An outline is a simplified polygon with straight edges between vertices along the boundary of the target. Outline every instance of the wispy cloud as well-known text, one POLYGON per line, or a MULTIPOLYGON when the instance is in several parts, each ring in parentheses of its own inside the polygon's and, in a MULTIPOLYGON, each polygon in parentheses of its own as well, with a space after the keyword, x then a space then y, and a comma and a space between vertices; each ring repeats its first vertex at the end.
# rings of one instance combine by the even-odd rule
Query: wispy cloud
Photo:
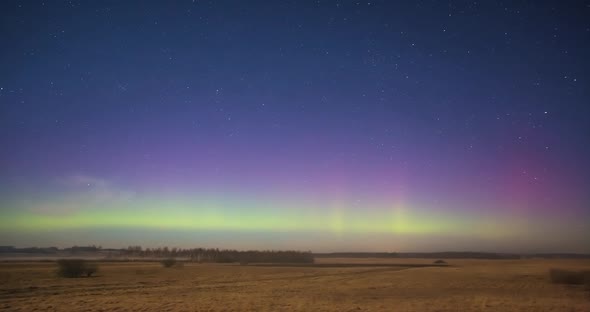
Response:
POLYGON ((26 209, 32 212, 53 215, 64 215, 74 213, 78 211, 85 210, 99 209, 106 206, 111 207, 122 204, 135 198, 135 193, 118 187, 107 180, 98 177, 86 175, 77 174, 57 178, 54 183, 59 190, 58 195, 54 195, 50 198, 45 198, 33 201, 27 201, 26 209))

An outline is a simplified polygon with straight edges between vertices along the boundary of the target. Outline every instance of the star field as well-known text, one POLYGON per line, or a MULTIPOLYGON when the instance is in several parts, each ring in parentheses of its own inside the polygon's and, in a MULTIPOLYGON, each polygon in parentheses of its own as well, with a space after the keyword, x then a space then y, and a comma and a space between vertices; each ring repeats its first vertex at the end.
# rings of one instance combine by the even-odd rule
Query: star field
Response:
POLYGON ((233 248, 296 248, 318 250, 374 250, 421 251, 452 250, 589 252, 590 190, 589 144, 590 6, 587 1, 558 2, 390 1, 179 1, 175 2, 137 1, 64 2, 4 1, 0 5, 2 25, 0 29, 0 245, 144 245, 215 246, 233 248))

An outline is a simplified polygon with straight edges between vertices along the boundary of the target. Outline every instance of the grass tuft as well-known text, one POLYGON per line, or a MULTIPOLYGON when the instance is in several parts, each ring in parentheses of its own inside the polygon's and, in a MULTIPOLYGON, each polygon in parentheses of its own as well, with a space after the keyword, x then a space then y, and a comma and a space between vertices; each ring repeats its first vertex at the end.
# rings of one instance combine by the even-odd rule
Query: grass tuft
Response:
POLYGON ((177 263, 176 259, 172 258, 168 258, 166 259, 162 259, 164 260, 160 261, 163 267, 168 268, 173 267, 177 263))

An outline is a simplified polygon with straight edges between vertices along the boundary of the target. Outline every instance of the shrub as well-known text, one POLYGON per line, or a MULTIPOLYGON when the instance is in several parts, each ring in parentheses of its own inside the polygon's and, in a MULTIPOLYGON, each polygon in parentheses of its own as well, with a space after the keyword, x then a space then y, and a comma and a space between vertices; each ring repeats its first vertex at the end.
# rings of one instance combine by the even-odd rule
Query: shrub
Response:
POLYGON ((583 284, 588 285, 590 282, 590 271, 575 271, 560 269, 556 269, 554 268, 549 270, 550 279, 552 283, 561 284, 581 285, 583 284))
POLYGON ((440 259, 433 262, 435 264, 447 264, 447 262, 443 260, 440 259))
POLYGON ((84 274, 88 277, 90 277, 98 271, 98 267, 96 263, 87 263, 85 269, 83 273, 84 274))
POLYGON ((161 261, 162 266, 166 268, 169 268, 175 265, 176 263, 176 259, 172 258, 168 258, 161 261))
POLYGON ((58 266, 58 270, 57 272, 59 276, 64 277, 71 278, 75 278, 84 276, 89 277, 98 271, 98 266, 94 263, 89 263, 88 261, 81 259, 61 259, 57 261, 58 266))

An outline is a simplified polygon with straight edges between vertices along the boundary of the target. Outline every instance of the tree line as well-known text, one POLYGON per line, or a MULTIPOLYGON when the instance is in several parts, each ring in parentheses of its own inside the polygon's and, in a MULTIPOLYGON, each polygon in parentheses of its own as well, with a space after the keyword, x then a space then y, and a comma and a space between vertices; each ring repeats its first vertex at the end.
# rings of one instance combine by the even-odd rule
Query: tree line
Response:
POLYGON ((180 258, 188 261, 202 263, 240 263, 244 264, 251 263, 313 263, 314 259, 313 254, 309 251, 305 252, 288 250, 289 251, 271 250, 266 250, 260 251, 256 250, 242 251, 226 249, 210 248, 194 248, 190 249, 161 247, 155 248, 146 248, 144 249, 140 246, 130 246, 126 249, 120 249, 118 256, 134 258, 180 258))
POLYGON ((153 259, 160 259, 175 258, 179 260, 203 263, 240 263, 244 264, 251 263, 314 263, 314 255, 309 251, 304 252, 289 250, 284 251, 278 250, 257 250, 241 251, 228 249, 208 248, 188 248, 190 249, 172 247, 143 248, 140 246, 130 246, 126 248, 119 249, 113 248, 104 248, 101 246, 92 245, 90 246, 75 246, 61 249, 54 247, 47 247, 43 248, 35 247, 19 248, 12 246, 0 246, 0 254, 21 254, 23 253, 62 257, 99 257, 103 256, 107 259, 116 260, 125 259, 142 258, 146 260, 153 259))

